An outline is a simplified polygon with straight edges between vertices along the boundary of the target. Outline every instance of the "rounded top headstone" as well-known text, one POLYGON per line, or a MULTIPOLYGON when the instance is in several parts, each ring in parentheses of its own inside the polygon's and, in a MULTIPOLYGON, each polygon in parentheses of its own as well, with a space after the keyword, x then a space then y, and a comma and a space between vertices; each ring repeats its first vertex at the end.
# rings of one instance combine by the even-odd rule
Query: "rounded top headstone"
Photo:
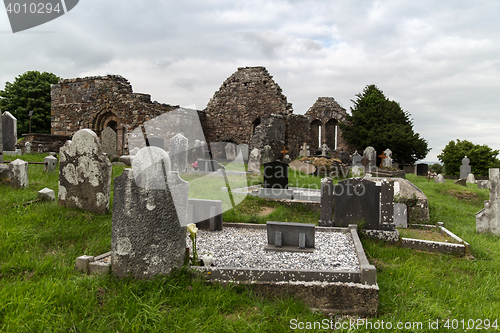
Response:
POLYGON ((462 160, 462 164, 465 165, 469 165, 470 161, 470 159, 465 156, 462 160))
POLYGON ((149 190, 152 189, 165 189, 167 181, 166 176, 171 171, 171 164, 169 156, 163 149, 153 146, 145 147, 139 150, 132 161, 132 168, 135 180, 138 186, 149 190))

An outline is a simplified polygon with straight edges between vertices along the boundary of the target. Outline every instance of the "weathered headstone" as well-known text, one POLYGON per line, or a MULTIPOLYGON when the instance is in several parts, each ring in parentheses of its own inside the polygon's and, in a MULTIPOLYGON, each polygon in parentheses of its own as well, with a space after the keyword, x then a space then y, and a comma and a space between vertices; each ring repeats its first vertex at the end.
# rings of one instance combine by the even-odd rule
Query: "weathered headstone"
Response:
POLYGON ((471 173, 471 169, 469 157, 468 159, 466 155, 462 160, 462 164, 460 167, 460 179, 466 179, 468 175, 469 174, 471 173))
POLYGON ((466 179, 466 183, 468 183, 472 184, 476 183, 476 180, 473 174, 471 173, 469 173, 466 179))
POLYGON ((258 148, 254 148, 251 152, 249 157, 248 166, 248 172, 252 172, 254 174, 260 174, 261 166, 261 162, 260 164, 261 158, 261 154, 259 149, 258 148))
POLYGON ((406 204, 402 203, 394 203, 394 223, 397 229, 398 228, 407 228, 407 208, 406 204))
POLYGON ((29 187, 28 172, 28 163, 19 159, 17 159, 9 163, 9 171, 11 186, 14 188, 29 187))
POLYGON ((110 158, 117 155, 117 137, 116 133, 112 128, 108 126, 103 131, 101 135, 101 140, 102 148, 103 152, 107 154, 110 158))
POLYGON ((303 143, 303 144, 299 153, 299 156, 304 156, 306 157, 310 156, 310 153, 308 148, 307 143, 303 143))
POLYGON ((357 163, 363 159, 363 155, 362 157, 357 151, 355 151, 352 156, 352 164, 353 168, 355 166, 359 166, 359 163, 357 163))
POLYGON ((249 148, 248 144, 241 144, 237 146, 237 153, 242 155, 244 162, 247 163, 249 158, 249 148))
POLYGON ((264 164, 264 169, 263 173, 264 177, 264 181, 263 188, 284 189, 288 189, 288 164, 276 161, 264 164))
POLYGON ((44 158, 44 171, 47 172, 52 172, 56 170, 58 161, 56 157, 49 155, 44 158))
POLYGON ((228 160, 235 160, 237 156, 237 148, 236 144, 232 143, 227 143, 225 147, 224 147, 227 161, 228 160))
POLYGON ((177 171, 183 173, 187 171, 188 162, 187 158, 188 148, 188 140, 183 134, 179 133, 170 139, 170 148, 169 155, 171 163, 172 171, 177 171))
POLYGON ((84 210, 102 214, 107 214, 109 207, 112 166, 111 162, 102 151, 97 135, 89 129, 82 129, 75 133, 72 140, 66 142, 64 146, 60 148, 59 184, 58 197, 58 203, 70 207, 78 207, 84 210))
POLYGON ((290 164, 292 161, 289 155, 287 154, 286 154, 283 159, 282 162, 288 164, 290 164))
POLYGON ((2 131, 3 151, 16 151, 17 135, 17 119, 9 112, 7 111, 2 114, 2 131))
POLYGON ((392 156, 392 152, 388 147, 384 152, 384 153, 386 157, 387 158, 383 159, 382 164, 383 167, 392 167, 392 161, 393 163, 392 156))
POLYGON ((353 177, 360 177, 362 173, 362 168, 359 166, 353 166, 351 170, 352 176, 353 177))
POLYGON ((214 231, 219 231, 223 229, 222 200, 191 199, 189 198, 188 205, 188 213, 187 215, 188 223, 195 223, 199 229, 214 231))
POLYGON ((485 201, 484 208, 476 214, 476 232, 483 233, 489 232, 495 235, 500 235, 500 173, 498 168, 491 168, 489 171, 489 181, 485 184, 486 188, 489 188, 489 201, 485 201))
POLYGON ((55 194, 54 190, 47 188, 41 189, 43 190, 38 191, 38 198, 44 201, 55 201, 55 194))
POLYGON ((368 146, 364 151, 362 156, 370 161, 367 167, 367 169, 365 169, 365 173, 370 173, 375 171, 376 165, 376 158, 377 156, 376 152, 374 148, 370 146, 368 146))
POLYGON ((44 151, 43 146, 42 144, 38 144, 37 152, 39 153, 43 153, 44 151))
POLYGON ((321 180, 321 200, 320 211, 321 215, 318 225, 323 226, 329 227, 333 226, 333 212, 334 190, 333 179, 329 177, 326 177, 321 180))
POLYGON ((32 146, 31 141, 30 143, 29 141, 25 143, 25 148, 24 153, 29 154, 31 153, 31 148, 32 146))
POLYGON ((435 179, 435 183, 445 183, 445 179, 443 175, 441 174, 439 174, 435 179))
POLYGON ((381 229, 387 229, 391 227, 388 225, 394 225, 394 219, 393 221, 394 213, 394 181, 387 180, 383 180, 381 184, 380 209, 380 224, 384 224, 381 229))
POLYGON ((185 228, 181 226, 172 196, 166 183, 165 172, 169 172, 168 154, 159 154, 158 151, 148 151, 152 156, 145 154, 134 159, 133 166, 140 165, 143 169, 126 169, 121 176, 117 177, 114 182, 113 217, 111 255, 112 273, 118 277, 133 276, 137 278, 147 278, 160 274, 168 274, 174 268, 180 268, 183 264, 186 245, 186 233, 185 228), (140 173, 137 178, 133 175, 136 170, 140 173))
POLYGON ((272 149, 269 145, 265 145, 267 146, 264 146, 262 154, 262 164, 270 163, 275 161, 275 156, 272 149))

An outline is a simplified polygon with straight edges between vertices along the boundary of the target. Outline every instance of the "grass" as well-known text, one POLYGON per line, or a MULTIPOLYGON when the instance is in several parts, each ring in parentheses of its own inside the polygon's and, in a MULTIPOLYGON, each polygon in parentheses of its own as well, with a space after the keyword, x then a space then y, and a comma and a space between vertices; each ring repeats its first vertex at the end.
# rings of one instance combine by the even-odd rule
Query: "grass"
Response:
MULTIPOLYGON (((233 284, 227 287, 206 285, 203 280, 188 271, 180 270, 170 275, 142 281, 81 274, 74 271, 74 259, 82 254, 97 255, 109 251, 111 240, 111 213, 102 216, 59 206, 55 203, 22 204, 37 197, 37 191, 45 187, 57 190, 57 173, 45 174, 41 165, 29 165, 30 185, 28 189, 13 190, 7 183, 0 183, 0 332, 265 332, 289 332, 292 318, 302 322, 317 322, 330 317, 308 309, 301 301, 291 297, 283 299, 257 296, 247 287, 233 284)), ((483 201, 488 199, 488 191, 472 185, 461 187, 451 183, 435 184, 422 177, 408 175, 408 179, 424 191, 429 199, 431 224, 442 221, 448 229, 471 244, 473 259, 406 249, 374 240, 362 239, 368 258, 377 268, 379 291, 379 318, 368 318, 372 322, 422 322, 424 329, 404 330, 408 332, 447 331, 443 326, 448 319, 467 320, 500 320, 500 237, 475 233, 475 213, 483 208, 483 201), (429 320, 439 322, 440 330, 428 330, 429 320)), ((263 223, 267 219, 314 222, 319 217, 305 210, 286 208, 280 204, 247 197, 235 210, 226 212, 223 219, 241 222, 263 223)), ((317 177, 301 177, 298 184, 318 184, 317 177)), ((24 160, 43 161, 43 155, 22 155, 24 160)), ((114 178, 123 171, 123 167, 113 166, 114 178)), ((349 332, 366 331, 361 328, 349 332)))

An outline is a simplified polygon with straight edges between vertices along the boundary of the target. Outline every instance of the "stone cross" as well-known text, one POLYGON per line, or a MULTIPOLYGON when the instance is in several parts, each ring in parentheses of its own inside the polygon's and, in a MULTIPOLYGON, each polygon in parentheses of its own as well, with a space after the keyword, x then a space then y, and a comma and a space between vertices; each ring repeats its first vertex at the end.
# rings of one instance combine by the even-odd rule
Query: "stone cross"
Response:
POLYGON ((476 214, 476 232, 483 233, 489 232, 495 235, 500 235, 500 172, 498 168, 489 169, 489 181, 483 182, 481 188, 489 188, 490 191, 489 196, 489 201, 485 201, 484 208, 476 214))
POLYGON ((283 150, 279 152, 283 154, 283 159, 284 159, 286 155, 289 151, 285 149, 287 148, 284 146, 283 150))
POLYGON ((377 156, 381 158, 381 162, 380 166, 381 168, 384 164, 384 160, 389 157, 385 155, 385 151, 380 155, 377 156))
POLYGON ((322 152, 321 155, 321 156, 326 157, 327 157, 327 154, 329 150, 330 150, 326 144, 323 144, 320 148, 322 152))

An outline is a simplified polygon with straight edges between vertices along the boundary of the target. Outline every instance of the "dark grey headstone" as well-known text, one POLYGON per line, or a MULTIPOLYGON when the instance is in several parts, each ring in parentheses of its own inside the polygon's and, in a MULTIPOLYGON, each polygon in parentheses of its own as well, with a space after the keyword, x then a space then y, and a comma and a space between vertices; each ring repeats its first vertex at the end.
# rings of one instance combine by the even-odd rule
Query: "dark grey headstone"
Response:
POLYGON ((288 187, 288 164, 276 161, 264 164, 264 188, 268 188, 287 189, 288 187))
POLYGON ((466 179, 467 177, 471 172, 470 160, 469 160, 466 155, 462 160, 462 164, 460 167, 460 179, 466 179))
POLYGON ((351 224, 359 224, 364 222, 364 229, 379 229, 379 223, 380 187, 373 182, 363 179, 355 178, 340 181, 334 188, 334 226, 341 227, 347 227, 351 224))
POLYGON ((381 184, 380 210, 381 217, 379 222, 384 225, 380 228, 384 230, 394 229, 394 181, 387 180, 383 180, 381 184))
POLYGON ((17 139, 17 119, 9 112, 7 111, 2 114, 2 131, 3 151, 15 151, 16 147, 17 139))
POLYGON ((329 227, 333 226, 333 208, 334 190, 333 179, 326 177, 321 180, 321 218, 318 224, 320 226, 325 226, 329 227))
POLYGON ((101 135, 101 141, 103 152, 107 154, 110 158, 117 155, 117 137, 116 133, 112 128, 108 126, 103 131, 101 135))
POLYGON ((425 175, 428 171, 428 164, 422 163, 416 165, 417 169, 417 175, 420 176, 425 175))

